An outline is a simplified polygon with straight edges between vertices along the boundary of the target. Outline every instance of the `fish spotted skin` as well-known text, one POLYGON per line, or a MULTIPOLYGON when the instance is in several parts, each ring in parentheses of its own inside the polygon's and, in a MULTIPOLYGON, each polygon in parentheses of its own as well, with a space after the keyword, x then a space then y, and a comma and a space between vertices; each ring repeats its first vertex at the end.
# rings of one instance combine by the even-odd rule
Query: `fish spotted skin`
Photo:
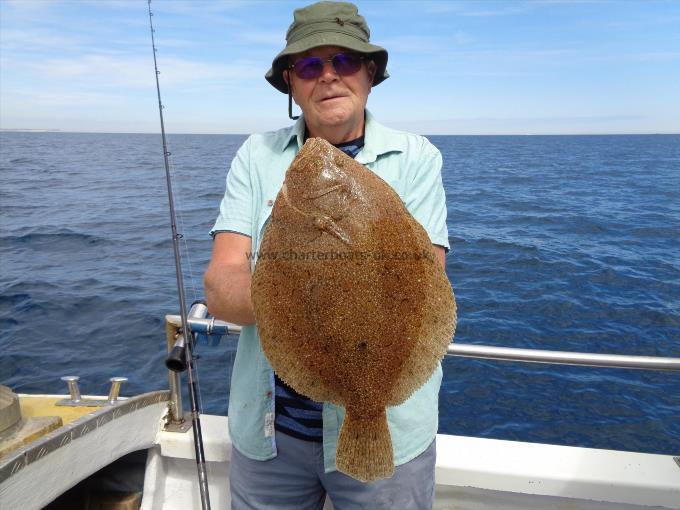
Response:
POLYGON ((381 178, 321 138, 309 138, 289 168, 262 240, 252 283, 252 299, 262 347, 274 370, 284 382, 313 400, 331 402, 345 407, 347 412, 340 434, 336 459, 337 469, 365 482, 390 476, 393 471, 392 446, 384 408, 402 403, 429 378, 444 355, 456 328, 456 308, 452 289, 424 228, 409 213, 397 193, 381 178))

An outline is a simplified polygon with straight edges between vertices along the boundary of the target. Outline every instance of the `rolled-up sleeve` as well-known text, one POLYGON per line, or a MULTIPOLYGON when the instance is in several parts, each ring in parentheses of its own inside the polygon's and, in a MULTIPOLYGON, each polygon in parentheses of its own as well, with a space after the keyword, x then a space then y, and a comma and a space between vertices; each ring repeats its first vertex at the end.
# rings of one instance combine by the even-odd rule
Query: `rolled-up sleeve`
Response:
POLYGON ((211 237, 220 232, 234 232, 252 237, 252 211, 253 203, 252 182, 250 168, 250 152, 251 138, 247 139, 237 152, 233 160, 226 179, 226 190, 221 202, 218 217, 210 233, 211 237))
POLYGON ((406 207, 416 220, 425 228, 433 244, 443 246, 446 250, 450 248, 446 221, 447 215, 446 198, 441 176, 442 164, 442 157, 440 151, 425 138, 421 138, 422 142, 419 153, 420 157, 411 162, 408 191, 405 203, 406 207))

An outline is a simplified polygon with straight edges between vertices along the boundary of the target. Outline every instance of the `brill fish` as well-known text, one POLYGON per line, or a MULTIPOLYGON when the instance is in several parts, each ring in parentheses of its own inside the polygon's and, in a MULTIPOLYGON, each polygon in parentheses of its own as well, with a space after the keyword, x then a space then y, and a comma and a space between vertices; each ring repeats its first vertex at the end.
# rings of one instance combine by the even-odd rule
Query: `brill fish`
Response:
POLYGON ((361 481, 371 481, 391 476, 394 472, 393 451, 385 407, 399 405, 429 379, 444 355, 456 329, 456 307, 452 289, 425 230, 407 210, 396 192, 381 178, 321 138, 309 138, 288 169, 262 240, 252 283, 252 299, 262 347, 275 372, 289 386, 312 399, 343 405, 347 411, 339 435, 336 459, 337 469, 361 481))

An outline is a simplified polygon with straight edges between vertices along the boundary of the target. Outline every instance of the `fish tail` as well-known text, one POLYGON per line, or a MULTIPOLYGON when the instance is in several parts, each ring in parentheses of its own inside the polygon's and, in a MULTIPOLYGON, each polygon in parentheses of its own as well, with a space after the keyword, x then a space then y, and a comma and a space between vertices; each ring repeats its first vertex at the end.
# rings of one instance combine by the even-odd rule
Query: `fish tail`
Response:
POLYGON ((346 414, 340 431, 336 457, 336 465, 338 470, 360 481, 368 482, 390 477, 394 473, 393 450, 384 407, 379 414, 367 419, 356 415, 348 410, 346 414))

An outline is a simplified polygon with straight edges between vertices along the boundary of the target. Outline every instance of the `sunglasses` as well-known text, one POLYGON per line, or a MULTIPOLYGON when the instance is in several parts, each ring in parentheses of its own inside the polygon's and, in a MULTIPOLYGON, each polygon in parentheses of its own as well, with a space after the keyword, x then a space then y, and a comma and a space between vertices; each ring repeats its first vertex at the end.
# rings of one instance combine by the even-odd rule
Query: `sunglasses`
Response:
POLYGON ((336 73, 340 76, 349 76, 358 72, 365 57, 361 55, 353 53, 338 53, 327 58, 313 57, 308 57, 299 59, 293 64, 288 67, 294 71, 297 77, 304 80, 310 80, 315 79, 322 75, 325 63, 330 61, 336 73))

